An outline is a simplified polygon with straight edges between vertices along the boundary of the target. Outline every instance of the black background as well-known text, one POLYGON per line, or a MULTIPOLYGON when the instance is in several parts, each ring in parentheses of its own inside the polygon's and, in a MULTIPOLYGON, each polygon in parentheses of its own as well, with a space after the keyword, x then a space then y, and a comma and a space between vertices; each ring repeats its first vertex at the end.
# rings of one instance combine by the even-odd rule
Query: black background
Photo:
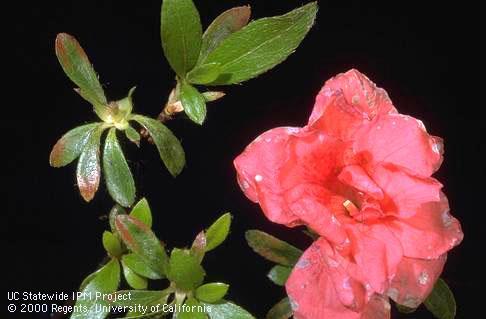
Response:
MULTIPOLYGON (((317 23, 296 53, 275 69, 240 86, 224 88, 227 95, 222 101, 209 104, 208 119, 201 128, 182 118, 168 124, 182 141, 187 154, 187 167, 175 181, 163 167, 153 146, 144 143, 140 150, 128 142, 123 144, 135 177, 138 194, 148 198, 154 214, 154 230, 170 247, 188 245, 195 234, 225 211, 234 213, 234 224, 230 238, 225 244, 207 256, 205 264, 209 279, 232 283, 229 297, 262 318, 271 305, 283 296, 283 290, 266 281, 265 274, 271 265, 253 253, 245 244, 244 231, 253 227, 269 231, 304 248, 308 243, 299 232, 266 222, 258 206, 247 200, 237 186, 232 161, 250 141, 265 130, 278 126, 303 126, 310 114, 314 97, 327 78, 351 68, 357 68, 387 90, 399 111, 422 119, 430 133, 444 138, 446 150, 444 163, 436 176, 443 184, 451 203, 452 213, 462 221, 465 237, 463 243, 451 252, 443 275, 455 293, 458 304, 458 318, 471 318, 474 306, 472 297, 477 278, 480 253, 479 216, 484 213, 479 182, 484 176, 483 160, 484 148, 478 141, 484 130, 483 119, 476 113, 484 102, 484 92, 470 89, 475 79, 470 67, 475 62, 469 52, 475 51, 470 11, 465 5, 425 2, 387 2, 321 1, 317 23), (465 100, 472 95, 478 101, 470 103, 465 100)), ((2 248, 6 269, 2 275, 7 290, 53 292, 75 290, 82 278, 95 269, 104 254, 99 237, 108 224, 101 218, 110 209, 112 202, 103 184, 92 203, 84 203, 75 186, 75 164, 57 170, 48 165, 49 150, 61 135, 73 127, 96 119, 89 105, 73 92, 73 85, 62 72, 54 54, 54 40, 57 32, 67 32, 76 36, 86 50, 100 77, 109 99, 123 98, 132 86, 138 86, 134 99, 136 112, 156 116, 174 84, 174 76, 163 56, 159 35, 160 1, 20 1, 15 3, 14 11, 4 11, 4 16, 13 14, 8 51, 15 55, 12 61, 2 61, 11 72, 3 99, 3 184, 8 189, 5 195, 7 220, 2 222, 2 248)), ((254 18, 282 14, 304 3, 300 1, 267 0, 263 1, 219 1, 201 0, 196 2, 205 26, 222 11, 236 5, 252 4, 254 18)), ((431 318, 430 314, 422 310, 403 318, 431 318)), ((23 317, 7 314, 7 318, 23 317)))

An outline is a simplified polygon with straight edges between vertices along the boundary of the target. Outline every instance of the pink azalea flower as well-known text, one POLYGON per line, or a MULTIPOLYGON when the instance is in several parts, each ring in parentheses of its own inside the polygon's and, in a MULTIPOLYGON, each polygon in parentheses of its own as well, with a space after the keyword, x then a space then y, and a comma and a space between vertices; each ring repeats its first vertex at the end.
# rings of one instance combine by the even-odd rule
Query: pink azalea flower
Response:
POLYGON ((303 255, 295 267, 286 285, 296 319, 359 318, 390 318, 390 307, 388 297, 405 306, 416 307, 426 298, 443 269, 447 252, 464 238, 459 222, 450 215, 447 198, 441 191, 442 185, 431 176, 441 165, 443 148, 441 139, 428 134, 422 122, 412 117, 399 114, 383 89, 378 88, 365 76, 355 69, 328 80, 318 95, 314 108, 307 125, 302 128, 280 127, 267 131, 257 138, 235 160, 239 183, 248 198, 259 203, 264 213, 271 221, 292 227, 304 224, 321 236, 303 255))

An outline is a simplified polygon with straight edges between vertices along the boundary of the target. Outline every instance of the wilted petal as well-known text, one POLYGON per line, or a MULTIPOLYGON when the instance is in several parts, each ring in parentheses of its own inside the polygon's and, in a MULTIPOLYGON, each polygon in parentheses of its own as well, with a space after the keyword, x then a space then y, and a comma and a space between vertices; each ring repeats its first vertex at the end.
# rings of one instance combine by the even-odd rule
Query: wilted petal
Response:
POLYGON ((388 296, 398 303, 411 308, 415 308, 420 305, 432 290, 435 283, 442 271, 446 260, 446 253, 438 258, 432 260, 416 259, 404 257, 398 267, 397 273, 394 279, 392 280, 390 289, 388 291, 388 296))
POLYGON ((412 117, 399 114, 392 114, 381 116, 376 118, 371 125, 362 128, 356 135, 354 146, 355 153, 361 153, 367 157, 373 163, 390 163, 408 170, 413 174, 428 177, 436 171, 442 162, 442 140, 427 133, 422 122, 412 117))
POLYGON ((360 319, 389 319, 391 314, 391 307, 387 297, 377 294, 371 296, 370 300, 367 305, 367 306, 364 310, 360 319))
POLYGON ((401 242, 403 247, 405 256, 414 258, 433 259, 437 258, 461 242, 463 238, 463 235, 459 221, 450 215, 448 201, 445 195, 441 192, 441 200, 436 202, 430 202, 422 205, 414 216, 406 219, 397 219, 387 223, 388 227, 401 242))

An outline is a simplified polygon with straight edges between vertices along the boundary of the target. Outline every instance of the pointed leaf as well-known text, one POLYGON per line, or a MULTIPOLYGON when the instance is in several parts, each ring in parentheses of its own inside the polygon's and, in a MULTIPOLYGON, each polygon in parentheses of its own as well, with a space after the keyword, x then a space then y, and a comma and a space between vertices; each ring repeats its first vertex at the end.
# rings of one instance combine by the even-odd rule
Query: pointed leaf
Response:
POLYGON ((136 121, 148 131, 157 147, 161 158, 169 171, 175 178, 182 170, 185 164, 185 156, 184 151, 179 141, 168 128, 158 121, 150 118, 139 115, 135 115, 131 118, 136 121))
POLYGON ((79 93, 93 105, 103 105, 107 104, 107 101, 100 83, 96 74, 86 54, 76 39, 70 35, 63 33, 57 34, 55 45, 56 55, 65 73, 80 89, 79 93))
POLYGON ((133 253, 123 255, 122 259, 123 263, 132 270, 139 275, 147 278, 155 280, 165 278, 150 268, 150 267, 144 260, 144 259, 133 253))
POLYGON ((290 303, 288 298, 283 298, 280 302, 273 306, 267 314, 266 319, 288 319, 292 317, 293 313, 290 303))
POLYGON ((187 74, 187 82, 195 84, 205 84, 210 83, 217 79, 220 73, 219 63, 211 63, 197 66, 187 74))
POLYGON ((164 53, 174 71, 180 76, 184 77, 186 73, 193 68, 197 61, 201 47, 202 37, 202 28, 198 11, 192 0, 164 0, 162 4, 161 17, 161 36, 164 53))
POLYGON ((192 297, 190 297, 186 300, 185 305, 186 307, 183 309, 187 309, 190 311, 183 311, 179 313, 178 312, 177 319, 206 319, 207 317, 206 313, 204 311, 204 307, 203 305, 199 303, 199 301, 192 297))
POLYGON ((183 82, 180 87, 180 99, 183 106, 185 112, 190 119, 200 125, 203 123, 206 116, 206 105, 204 96, 194 87, 187 83, 183 82))
POLYGON ((123 152, 118 142, 116 135, 116 128, 111 128, 106 139, 103 156, 103 167, 107 188, 113 199, 121 205, 125 207, 131 206, 135 199, 135 186, 132 174, 124 156, 123 152))
POLYGON ((198 300, 205 302, 212 303, 217 302, 223 298, 226 295, 229 288, 229 285, 222 283, 209 283, 201 286, 196 289, 195 295, 198 300))
POLYGON ((230 213, 226 213, 219 218, 210 226, 206 232, 206 252, 214 249, 222 243, 224 242, 228 235, 230 230, 232 217, 230 213))
POLYGON ((131 287, 135 289, 146 289, 148 285, 148 282, 146 278, 140 276, 136 273, 129 267, 125 264, 123 260, 122 259, 122 264, 124 276, 127 282, 130 286, 131 287))
POLYGON ((88 202, 92 200, 99 186, 101 172, 100 161, 100 141, 101 135, 104 129, 103 125, 99 124, 90 135, 80 156, 77 166, 77 183, 81 194, 84 200, 88 202))
POLYGON ((112 233, 108 231, 105 231, 102 236, 102 242, 105 249, 111 257, 118 257, 122 255, 122 249, 121 244, 118 238, 112 233))
POLYGON ((257 76, 267 71, 285 60, 297 47, 310 29, 314 22, 317 11, 317 5, 315 1, 281 16, 260 19, 252 22, 242 29, 230 35, 199 64, 204 64, 218 62, 221 66, 221 75, 211 85, 223 85, 239 83, 257 76))
POLYGON ((124 131, 126 136, 130 141, 134 143, 138 146, 140 146, 140 138, 141 140, 140 134, 132 127, 130 126, 124 131))
POLYGON ((90 135, 96 127, 100 126, 100 123, 91 123, 81 126, 80 126, 71 130, 61 137, 54 146, 50 154, 50 165, 54 167, 60 167, 64 166, 68 164, 74 160, 79 157, 90 135))
POLYGON ((280 286, 284 286, 293 268, 279 265, 275 265, 270 271, 267 276, 271 281, 280 286))
POLYGON ((203 92, 202 94, 207 102, 210 102, 215 101, 225 96, 225 94, 224 92, 216 91, 206 91, 208 92, 203 92))
POLYGON ((127 215, 118 215, 115 222, 116 228, 126 246, 142 260, 153 271, 162 278, 166 273, 168 258, 166 252, 158 239, 152 231, 143 223, 138 220, 127 215))
POLYGON ((92 319, 102 319, 109 315, 109 311, 103 311, 109 307, 109 302, 100 298, 95 298, 96 294, 109 294, 115 292, 118 287, 120 279, 120 266, 118 260, 112 259, 96 273, 95 277, 90 281, 82 291, 84 296, 92 296, 92 298, 87 297, 85 298, 82 297, 77 300, 75 309, 79 309, 79 311, 72 312, 71 319, 83 319, 87 318, 92 319), (103 306, 101 310, 99 306, 103 306))
POLYGON ((150 228, 152 227, 152 214, 148 202, 146 198, 143 198, 135 205, 130 213, 130 216, 135 218, 137 219, 146 225, 150 228))
POLYGON ((204 231, 201 231, 195 238, 191 247, 191 254, 196 257, 197 260, 201 263, 204 257, 206 249, 206 236, 204 231))
POLYGON ((184 291, 190 291, 199 286, 203 281, 205 274, 204 270, 199 263, 196 257, 191 254, 189 250, 174 248, 171 253, 171 258, 170 256, 167 278, 176 285, 177 289, 184 291))
POLYGON ((229 301, 223 300, 217 303, 201 303, 208 307, 212 310, 207 312, 210 319, 229 319, 227 318, 236 319, 254 319, 256 318, 244 309, 237 305, 229 301))
POLYGON ((424 302, 424 304, 429 311, 438 319, 451 319, 455 318, 456 312, 456 304, 454 296, 447 284, 443 279, 439 278, 436 283, 431 293, 424 302))
POLYGON ((211 52, 225 39, 231 34, 243 28, 248 22, 250 18, 251 12, 250 6, 240 6, 228 10, 219 15, 204 32, 199 60, 204 61, 207 55, 211 52))
POLYGON ((248 230, 245 235, 247 241, 250 247, 257 253, 267 259, 284 266, 294 266, 302 254, 302 251, 295 247, 262 231, 254 230, 248 230))

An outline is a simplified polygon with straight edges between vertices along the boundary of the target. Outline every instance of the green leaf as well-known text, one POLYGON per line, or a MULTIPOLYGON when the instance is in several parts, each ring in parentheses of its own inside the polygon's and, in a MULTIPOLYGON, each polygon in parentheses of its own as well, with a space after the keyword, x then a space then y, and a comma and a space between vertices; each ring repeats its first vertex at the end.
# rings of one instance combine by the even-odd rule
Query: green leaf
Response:
POLYGON ((105 231, 102 236, 102 242, 105 249, 111 257, 118 257, 122 255, 122 249, 121 244, 118 238, 112 233, 108 231, 105 231))
POLYGON ((292 317, 293 313, 290 303, 288 298, 285 298, 273 306, 267 314, 266 319, 288 319, 292 317))
POLYGON ((184 151, 179 141, 168 128, 158 121, 150 118, 139 115, 133 115, 132 119, 136 121, 148 131, 152 138, 159 152, 161 158, 170 173, 175 177, 181 172, 185 164, 185 156, 184 151))
POLYGON ((51 167, 61 167, 66 165, 70 163, 74 160, 79 157, 86 144, 89 137, 93 130, 101 124, 99 123, 91 123, 81 126, 77 127, 71 130, 61 137, 54 146, 50 154, 50 159, 49 159, 51 167))
POLYGON ((106 139, 103 156, 103 167, 107 188, 111 196, 116 202, 125 207, 128 207, 132 205, 135 199, 135 184, 130 170, 116 136, 116 128, 111 128, 106 139))
POLYGON ((203 281, 205 274, 204 270, 199 263, 196 257, 191 254, 189 250, 185 250, 174 248, 171 253, 171 258, 170 256, 167 278, 176 285, 177 289, 185 291, 191 291, 200 285, 203 281))
POLYGON ((190 297, 186 300, 185 305, 190 308, 186 308, 184 309, 189 309, 192 311, 184 311, 179 313, 178 312, 177 319, 203 319, 207 318, 203 305, 200 304, 199 301, 192 297, 190 297))
POLYGON ((130 126, 124 131, 126 136, 130 141, 134 143, 138 146, 140 146, 140 138, 141 140, 140 134, 132 127, 130 126))
POLYGON ((90 135, 79 158, 77 166, 77 184, 83 199, 88 202, 92 200, 99 186, 101 172, 100 161, 100 140, 102 132, 105 128, 103 124, 99 124, 90 135))
POLYGON ((208 64, 197 66, 187 74, 187 82, 194 84, 205 84, 210 83, 217 79, 220 73, 219 63, 212 63, 208 64))
POLYGON ((202 94, 204 97, 206 102, 210 102, 215 101, 225 96, 225 94, 224 92, 216 91, 206 91, 208 92, 203 92, 202 94))
POLYGON ((195 238, 191 247, 191 254, 196 257, 196 258, 200 264, 201 263, 204 257, 206 250, 206 236, 204 231, 201 231, 195 238))
POLYGON ((223 300, 217 303, 201 303, 212 309, 208 313, 209 319, 229 319, 227 318, 236 319, 254 319, 256 318, 244 309, 237 305, 229 301, 223 300))
POLYGON ((94 297, 98 294, 110 294, 116 291, 118 287, 120 279, 120 266, 118 260, 112 259, 96 273, 95 277, 90 281, 82 291, 84 294, 77 300, 75 309, 82 309, 79 311, 73 312, 70 319, 83 319, 87 318, 92 319, 101 319, 106 317, 109 313, 109 311, 104 311, 109 305, 109 301, 94 297), (104 306, 100 312, 99 306, 104 306), (90 298, 85 296, 93 296, 90 298))
POLYGON ((455 318, 456 312, 456 304, 454 296, 447 284, 443 279, 439 278, 436 283, 431 293, 424 302, 424 304, 429 311, 438 319, 451 319, 455 318))
POLYGON ((132 288, 137 289, 146 289, 148 285, 147 279, 138 275, 138 274, 133 271, 130 267, 126 265, 124 261, 122 259, 122 264, 124 276, 127 282, 132 288))
POLYGON ((275 265, 270 271, 267 276, 271 281, 280 286, 284 286, 289 276, 292 271, 291 267, 282 266, 280 265, 275 265))
POLYGON ((65 73, 79 88, 79 94, 93 105, 103 105, 107 104, 107 101, 100 83, 96 74, 86 54, 76 39, 70 35, 65 33, 61 33, 56 36, 55 47, 56 55, 65 73))
POLYGON ((257 253, 267 259, 284 266, 288 266, 292 267, 298 260, 302 254, 302 251, 295 247, 262 231, 256 230, 248 230, 245 235, 247 241, 250 247, 257 253))
POLYGON ((135 218, 142 222, 150 228, 152 227, 152 215, 150 207, 146 198, 142 198, 133 208, 131 212, 130 211, 130 216, 135 218))
POLYGON ((136 273, 141 276, 151 279, 155 280, 165 278, 157 272, 151 269, 149 265, 144 261, 144 259, 133 253, 123 255, 122 262, 136 273))
POLYGON ((188 83, 182 82, 180 88, 180 99, 183 106, 185 112, 190 119, 196 123, 201 125, 203 123, 206 116, 206 105, 204 96, 195 88, 188 83))
POLYGON ((219 218, 210 226, 206 232, 206 252, 214 249, 222 243, 224 242, 228 235, 230 230, 232 217, 230 213, 226 213, 219 218))
POLYGON ((250 18, 251 12, 250 6, 240 6, 228 10, 219 15, 210 25, 206 30, 203 35, 201 50, 199 60, 202 61, 225 39, 231 34, 243 28, 248 22, 250 18))
MULTIPOLYGON (((111 304, 116 307, 129 307, 127 312, 126 318, 142 318, 149 317, 146 315, 153 313, 149 310, 151 306, 157 307, 157 305, 162 305, 167 303, 168 297, 172 291, 169 289, 158 291, 134 290, 124 290, 116 292, 115 297, 116 301, 111 304), (127 296, 127 294, 130 294, 130 298, 121 298, 116 295, 127 296), (140 306, 147 307, 145 314, 140 306)), ((162 307, 158 306, 159 312, 162 312, 162 307)))
POLYGON ((164 53, 174 71, 180 76, 184 77, 186 73, 193 68, 197 61, 201 47, 202 37, 202 28, 198 11, 192 0, 163 0, 161 14, 161 36, 164 53))
POLYGON ((145 224, 138 220, 127 215, 118 215, 115 222, 117 230, 126 246, 142 260, 152 271, 156 272, 158 276, 162 277, 166 274, 168 259, 166 252, 158 239, 155 235, 145 224))
POLYGON ((212 303, 217 302, 223 298, 226 295, 229 288, 229 285, 222 283, 209 283, 201 286, 196 289, 195 295, 198 300, 205 302, 212 303))
POLYGON ((281 16, 260 19, 252 22, 242 29, 230 35, 199 64, 205 64, 217 62, 221 64, 221 75, 210 85, 223 85, 239 83, 255 77, 267 71, 285 60, 297 47, 310 29, 314 22, 318 8, 315 1, 281 16))

